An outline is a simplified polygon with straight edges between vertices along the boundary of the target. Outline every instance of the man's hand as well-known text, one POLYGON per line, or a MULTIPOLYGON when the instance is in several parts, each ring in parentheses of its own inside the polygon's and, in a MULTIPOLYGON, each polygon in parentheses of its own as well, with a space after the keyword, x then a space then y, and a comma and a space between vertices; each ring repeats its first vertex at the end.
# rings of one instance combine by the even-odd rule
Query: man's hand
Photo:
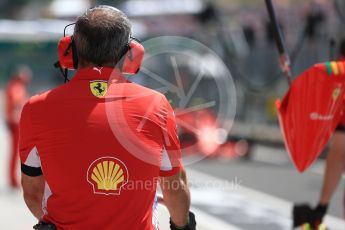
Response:
POLYGON ((327 212, 327 205, 325 205, 319 204, 316 208, 312 209, 308 204, 302 204, 300 205, 294 205, 293 210, 293 226, 294 228, 302 225, 306 223, 310 224, 313 230, 314 229, 318 229, 318 228, 322 223, 323 219, 327 212))
POLYGON ((302 225, 306 223, 308 223, 309 217, 311 214, 313 210, 312 209, 309 205, 310 204, 295 204, 293 207, 293 227, 295 228, 302 225))
POLYGON ((320 204, 314 209, 313 209, 309 216, 309 223, 315 228, 322 224, 323 219, 327 212, 328 206, 329 205, 324 205, 320 204))
POLYGON ((173 230, 196 230, 196 222, 194 213, 190 212, 189 211, 189 216, 187 225, 186 225, 182 227, 176 226, 170 218, 170 229, 173 230))
POLYGON ((33 229, 38 230, 56 230, 56 226, 52 224, 48 223, 46 223, 41 221, 33 227, 33 229))

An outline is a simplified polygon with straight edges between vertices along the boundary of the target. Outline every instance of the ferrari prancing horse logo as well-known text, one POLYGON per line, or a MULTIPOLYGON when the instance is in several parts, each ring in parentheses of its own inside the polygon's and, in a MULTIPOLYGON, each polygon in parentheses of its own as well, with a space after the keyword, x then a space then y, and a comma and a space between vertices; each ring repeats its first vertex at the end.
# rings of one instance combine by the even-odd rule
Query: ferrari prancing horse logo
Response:
POLYGON ((90 89, 93 95, 98 98, 103 98, 107 92, 108 87, 108 83, 107 81, 97 80, 93 80, 95 81, 90 81, 90 89))

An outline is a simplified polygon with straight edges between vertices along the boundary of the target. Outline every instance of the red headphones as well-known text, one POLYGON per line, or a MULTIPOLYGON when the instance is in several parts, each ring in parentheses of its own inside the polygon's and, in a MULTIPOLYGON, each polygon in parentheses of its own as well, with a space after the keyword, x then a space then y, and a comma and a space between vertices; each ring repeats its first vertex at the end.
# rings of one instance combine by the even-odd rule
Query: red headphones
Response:
MULTIPOLYGON (((136 74, 140 69, 141 64, 143 60, 145 50, 140 41, 136 39, 131 37, 124 51, 124 53, 120 61, 122 65, 120 69, 122 73, 129 74, 136 74)), ((66 36, 65 32, 67 27, 74 24, 74 23, 66 26, 64 30, 64 37, 59 41, 58 46, 58 57, 59 61, 54 65, 60 68, 66 72, 66 70, 72 70, 77 69, 78 63, 78 59, 76 47, 74 43, 73 36, 66 36)))

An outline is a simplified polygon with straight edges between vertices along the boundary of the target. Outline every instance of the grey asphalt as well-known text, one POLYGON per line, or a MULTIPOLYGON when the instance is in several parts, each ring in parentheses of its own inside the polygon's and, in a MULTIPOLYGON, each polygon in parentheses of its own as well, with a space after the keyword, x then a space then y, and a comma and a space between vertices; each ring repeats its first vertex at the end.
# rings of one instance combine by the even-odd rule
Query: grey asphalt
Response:
MULTIPOLYGON (((311 168, 302 174, 298 173, 289 160, 282 162, 275 163, 273 162, 266 162, 254 160, 249 161, 237 160, 227 161, 214 159, 212 160, 205 160, 195 163, 190 166, 193 169, 230 181, 232 181, 236 178, 240 180, 243 186, 263 192, 282 199, 297 203, 306 202, 315 205, 318 200, 323 177, 322 170, 314 170, 311 168)), ((343 177, 332 199, 329 209, 329 214, 343 219, 343 198, 345 181, 343 177)), ((269 149, 270 153, 267 154, 274 154, 275 149, 269 149)), ((317 163, 317 165, 322 164, 322 161, 317 163)), ((278 152, 282 152, 281 148, 278 152)))

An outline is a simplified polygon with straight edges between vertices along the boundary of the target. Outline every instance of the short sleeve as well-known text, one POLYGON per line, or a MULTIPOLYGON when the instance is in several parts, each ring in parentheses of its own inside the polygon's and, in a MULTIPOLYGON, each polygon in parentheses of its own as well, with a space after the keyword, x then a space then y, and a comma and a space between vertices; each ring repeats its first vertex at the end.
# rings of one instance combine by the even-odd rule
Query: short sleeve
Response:
POLYGON ((30 106, 27 102, 22 111, 20 120, 19 129, 19 151, 21 163, 21 171, 25 174, 29 176, 37 176, 42 175, 41 164, 37 148, 35 144, 34 139, 33 131, 30 124, 30 106))
POLYGON ((172 176, 180 172, 183 169, 181 155, 180 142, 177 133, 177 129, 174 111, 173 110, 170 104, 164 96, 162 101, 161 112, 163 116, 164 120, 162 129, 164 142, 164 147, 162 151, 162 161, 160 169, 160 176, 165 177, 172 176))

